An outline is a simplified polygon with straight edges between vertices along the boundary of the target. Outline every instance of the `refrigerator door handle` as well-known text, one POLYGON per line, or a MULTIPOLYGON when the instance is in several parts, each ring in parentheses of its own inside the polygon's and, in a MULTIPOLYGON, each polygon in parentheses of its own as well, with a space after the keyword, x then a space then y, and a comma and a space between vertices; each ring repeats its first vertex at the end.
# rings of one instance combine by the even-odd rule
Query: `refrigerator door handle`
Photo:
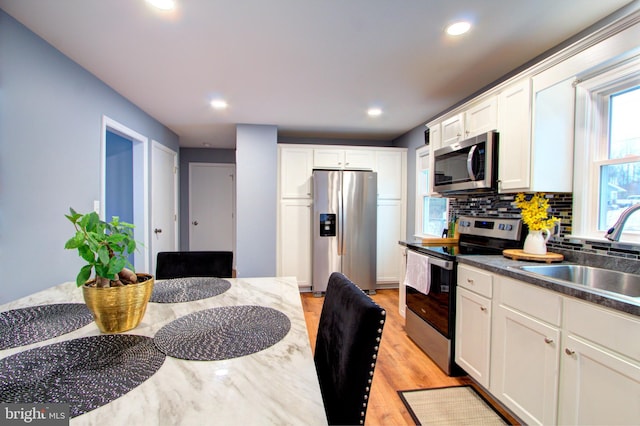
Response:
POLYGON ((338 225, 337 236, 338 240, 337 249, 337 256, 344 256, 344 240, 345 230, 344 209, 342 197, 342 190, 338 190, 338 225))

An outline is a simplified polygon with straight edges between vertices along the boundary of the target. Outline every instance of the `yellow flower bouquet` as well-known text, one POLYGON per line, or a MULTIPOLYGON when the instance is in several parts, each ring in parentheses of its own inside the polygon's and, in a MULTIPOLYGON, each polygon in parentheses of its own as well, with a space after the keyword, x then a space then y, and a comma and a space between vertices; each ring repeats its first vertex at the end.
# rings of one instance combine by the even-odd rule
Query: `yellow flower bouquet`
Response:
POLYGON ((522 221, 528 226, 529 230, 535 231, 538 230, 551 230, 560 219, 553 216, 549 217, 548 212, 549 206, 549 202, 544 193, 535 193, 528 201, 524 193, 518 193, 515 198, 515 206, 521 209, 522 221))

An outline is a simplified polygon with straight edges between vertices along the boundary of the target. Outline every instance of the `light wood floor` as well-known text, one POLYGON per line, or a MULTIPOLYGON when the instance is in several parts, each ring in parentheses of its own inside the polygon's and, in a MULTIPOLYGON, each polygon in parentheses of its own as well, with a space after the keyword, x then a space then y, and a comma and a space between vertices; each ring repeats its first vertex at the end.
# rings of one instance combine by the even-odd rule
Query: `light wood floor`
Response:
MULTIPOLYGON (((373 380, 366 420, 366 426, 383 425, 391 425, 398 426, 415 424, 396 391, 426 388, 433 388, 474 383, 467 377, 448 377, 431 360, 406 334, 404 328, 405 320, 398 312, 398 289, 394 290, 379 290, 371 298, 386 310, 387 316, 373 380)), ((314 297, 312 293, 302 293, 301 297, 312 348, 315 350, 315 343, 319 318, 324 297, 314 297)), ((515 420, 502 410, 501 411, 515 424, 515 420)))

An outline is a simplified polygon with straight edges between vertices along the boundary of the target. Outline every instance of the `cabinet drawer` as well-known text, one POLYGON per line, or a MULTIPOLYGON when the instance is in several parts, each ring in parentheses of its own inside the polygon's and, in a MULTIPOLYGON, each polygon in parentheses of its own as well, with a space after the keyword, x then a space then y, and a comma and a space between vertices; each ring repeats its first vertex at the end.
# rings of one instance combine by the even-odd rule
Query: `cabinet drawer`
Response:
POLYGON ((640 361, 640 320, 630 315, 610 310, 588 303, 567 299, 564 306, 566 327, 570 333, 591 341, 630 358, 636 361, 640 361))
POLYGON ((535 286, 502 276, 496 277, 496 299, 499 304, 510 307, 518 311, 556 326, 561 326, 562 306, 562 299, 561 295, 535 286))
POLYGON ((490 298, 492 298, 492 285, 493 276, 491 273, 475 268, 464 265, 458 265, 458 276, 457 281, 458 285, 483 296, 490 298))

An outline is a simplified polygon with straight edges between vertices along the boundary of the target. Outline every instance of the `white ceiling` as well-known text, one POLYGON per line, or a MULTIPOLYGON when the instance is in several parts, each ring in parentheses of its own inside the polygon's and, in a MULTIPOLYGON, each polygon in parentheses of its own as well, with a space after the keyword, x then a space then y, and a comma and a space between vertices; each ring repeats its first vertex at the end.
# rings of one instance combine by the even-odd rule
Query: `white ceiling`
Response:
POLYGON ((218 148, 235 148, 235 123, 277 125, 281 136, 392 140, 486 85, 627 4, 629 0, 275 0, 178 0, 178 10, 168 14, 150 9, 143 0, 0 0, 1 8, 179 135, 181 147, 202 147, 204 142, 218 148), (470 33, 455 40, 444 35, 444 25, 460 18, 471 19, 475 24, 470 33), (230 107, 222 112, 211 109, 208 102, 215 96, 225 97, 230 107), (381 117, 368 118, 366 109, 377 105, 385 111, 381 117))

